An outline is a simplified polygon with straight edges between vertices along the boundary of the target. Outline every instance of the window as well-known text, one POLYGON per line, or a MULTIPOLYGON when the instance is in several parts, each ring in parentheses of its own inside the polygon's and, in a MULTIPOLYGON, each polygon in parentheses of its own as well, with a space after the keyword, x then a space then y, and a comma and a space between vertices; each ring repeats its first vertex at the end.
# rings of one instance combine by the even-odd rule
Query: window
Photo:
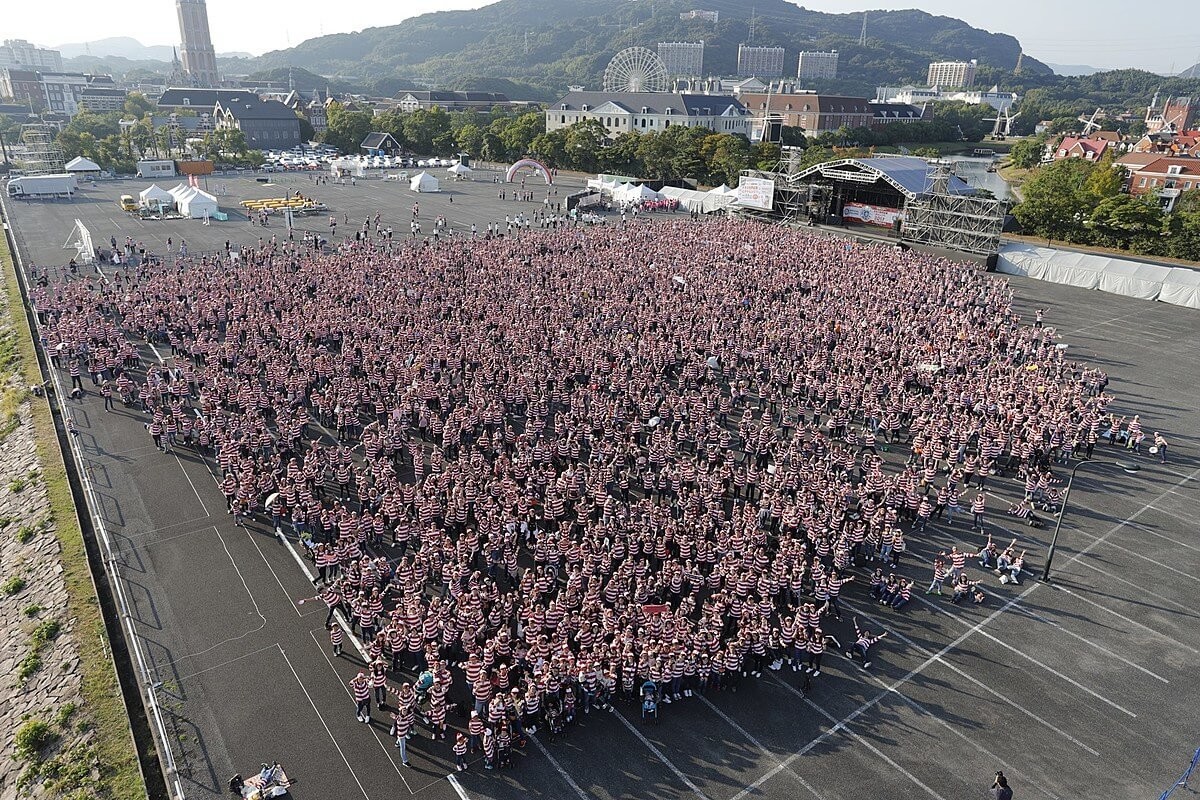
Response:
POLYGON ((563 114, 560 119, 560 124, 566 124, 566 116, 567 115, 563 114))
POLYGON ((1183 166, 1179 165, 1170 165, 1168 168, 1168 175, 1178 175, 1182 173, 1183 166))

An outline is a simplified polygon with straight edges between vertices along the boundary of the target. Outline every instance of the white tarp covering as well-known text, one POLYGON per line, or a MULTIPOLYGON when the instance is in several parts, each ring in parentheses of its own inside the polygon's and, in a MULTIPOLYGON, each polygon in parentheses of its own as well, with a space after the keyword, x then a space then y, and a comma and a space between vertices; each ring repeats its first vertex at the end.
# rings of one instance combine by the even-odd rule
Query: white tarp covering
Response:
POLYGON ((691 190, 667 186, 660 190, 660 195, 677 200, 683 209, 690 212, 695 211, 707 213, 721 209, 730 204, 736 199, 736 195, 730 195, 715 189, 708 191, 691 190))
POLYGON ((1200 309, 1200 271, 1179 268, 1171 269, 1169 276, 1163 282, 1160 294, 1158 298, 1162 302, 1196 309, 1200 309))
POLYGON ((1200 273, 1187 268, 1145 263, 1106 255, 1074 252, 1025 244, 1009 244, 1002 247, 997 264, 997 271, 1006 274, 1023 275, 1043 280, 1149 300, 1156 300, 1200 309, 1200 273))
POLYGON ((185 198, 177 201, 179 210, 184 215, 192 219, 213 218, 219 211, 219 205, 216 197, 194 187, 185 198))
POLYGON ((83 156, 79 156, 66 163, 65 167, 65 171, 69 173, 82 173, 99 172, 101 168, 97 163, 83 156))

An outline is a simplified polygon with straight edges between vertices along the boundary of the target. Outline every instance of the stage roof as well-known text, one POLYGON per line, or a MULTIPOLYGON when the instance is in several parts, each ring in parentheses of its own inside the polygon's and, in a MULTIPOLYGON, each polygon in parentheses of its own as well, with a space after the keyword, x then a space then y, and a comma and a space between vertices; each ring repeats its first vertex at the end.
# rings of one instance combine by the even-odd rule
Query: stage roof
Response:
MULTIPOLYGON (((815 165, 799 174, 795 180, 802 180, 818 175, 827 179, 863 183, 873 183, 879 179, 890 184, 909 199, 931 190, 936 167, 924 159, 910 156, 887 156, 882 157, 842 159, 815 165)), ((964 180, 952 175, 949 184, 949 193, 954 194, 968 195, 976 193, 964 180)))

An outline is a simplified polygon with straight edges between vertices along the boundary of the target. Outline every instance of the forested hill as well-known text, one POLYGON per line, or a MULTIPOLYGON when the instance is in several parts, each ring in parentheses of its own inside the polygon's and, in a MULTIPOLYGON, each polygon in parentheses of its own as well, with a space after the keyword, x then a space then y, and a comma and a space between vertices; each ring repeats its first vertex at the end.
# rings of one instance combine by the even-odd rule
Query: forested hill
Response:
MULTIPOLYGON (((489 89, 494 82, 526 89, 527 99, 551 99, 572 83, 598 88, 605 65, 617 51, 632 44, 654 48, 659 41, 705 41, 705 73, 733 75, 739 44, 749 41, 753 11, 753 44, 786 48, 785 75, 794 76, 798 51, 838 49, 840 53, 839 79, 811 87, 825 91, 873 92, 873 86, 924 81, 930 60, 976 58, 985 77, 1012 73, 1021 49, 1015 37, 978 30, 959 20, 915 11, 867 11, 867 45, 859 45, 864 12, 833 14, 811 11, 783 0, 755 0, 754 4, 733 0, 503 0, 476 10, 438 12, 415 17, 398 25, 310 39, 291 49, 267 53, 256 61, 258 67, 298 66, 368 86, 383 79, 410 78, 430 87, 489 89), (680 12, 696 8, 719 11, 719 23, 679 19, 680 12)), ((1051 73, 1045 65, 1026 56, 1022 72, 1031 75, 1051 73)))

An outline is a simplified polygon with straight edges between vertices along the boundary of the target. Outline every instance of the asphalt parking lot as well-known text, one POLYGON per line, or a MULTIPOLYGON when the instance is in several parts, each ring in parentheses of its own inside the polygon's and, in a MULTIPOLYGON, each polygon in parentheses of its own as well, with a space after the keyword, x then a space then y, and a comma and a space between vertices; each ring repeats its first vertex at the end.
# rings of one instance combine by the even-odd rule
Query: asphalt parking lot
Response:
MULTIPOLYGON (((512 771, 453 773, 449 745, 424 738, 409 747, 414 769, 400 767, 380 712, 370 727, 355 723, 345 684, 362 661, 351 647, 339 660, 329 653, 322 606, 296 602, 312 593, 302 562, 262 525, 235 526, 226 514, 208 462, 192 453, 161 454, 152 446, 136 411, 103 414, 98 396, 68 402, 108 532, 118 543, 122 578, 156 676, 186 797, 223 797, 228 776, 276 759, 292 774, 296 798, 678 798, 982 798, 996 768, 1010 776, 1020 798, 1156 797, 1178 777, 1196 747, 1200 690, 1192 676, 1200 645, 1195 598, 1200 595, 1200 497, 1195 398, 1200 390, 1200 315, 1186 309, 1022 279, 1012 280, 1023 315, 1043 307, 1073 356, 1109 370, 1118 412, 1141 413, 1149 430, 1162 430, 1172 444, 1170 464, 1142 455, 1136 476, 1097 464, 1080 469, 1063 526, 1053 582, 1003 586, 985 572, 988 600, 983 606, 962 607, 918 594, 904 611, 879 610, 856 585, 844 596, 863 624, 888 632, 869 673, 836 656, 805 695, 795 673, 783 671, 745 682, 740 690, 665 706, 659 725, 643 725, 632 705, 584 717, 564 739, 548 745, 535 738, 512 771)), ((74 202, 7 203, 25 261, 60 265, 71 256, 62 246, 78 217, 98 242, 130 236, 161 252, 168 236, 204 251, 281 233, 282 226, 253 227, 243 218, 204 226, 198 221, 142 221, 120 214, 115 198, 138 185, 87 187, 74 202)), ((499 201, 490 182, 456 183, 448 194, 415 196, 403 185, 371 181, 315 188, 297 173, 266 189, 245 178, 226 179, 223 207, 246 197, 281 196, 286 187, 314 196, 353 224, 379 212, 398 238, 407 235, 411 204, 419 199, 423 221, 444 213, 459 230, 537 208, 546 187, 531 179, 537 202, 499 201)), ((984 539, 961 520, 952 528, 938 523, 912 544, 905 573, 927 581, 929 556, 954 544, 977 549, 984 539)), ((988 527, 998 541, 1017 536, 1038 568, 1051 532, 993 512, 988 527)), ((1012 479, 994 481, 995 510, 1022 493, 1012 479)), ((326 233, 327 215, 303 219, 298 227, 326 233)), ((563 180, 560 197, 579 186, 563 180)), ((1100 447, 1097 461, 1116 456, 1100 447)))

